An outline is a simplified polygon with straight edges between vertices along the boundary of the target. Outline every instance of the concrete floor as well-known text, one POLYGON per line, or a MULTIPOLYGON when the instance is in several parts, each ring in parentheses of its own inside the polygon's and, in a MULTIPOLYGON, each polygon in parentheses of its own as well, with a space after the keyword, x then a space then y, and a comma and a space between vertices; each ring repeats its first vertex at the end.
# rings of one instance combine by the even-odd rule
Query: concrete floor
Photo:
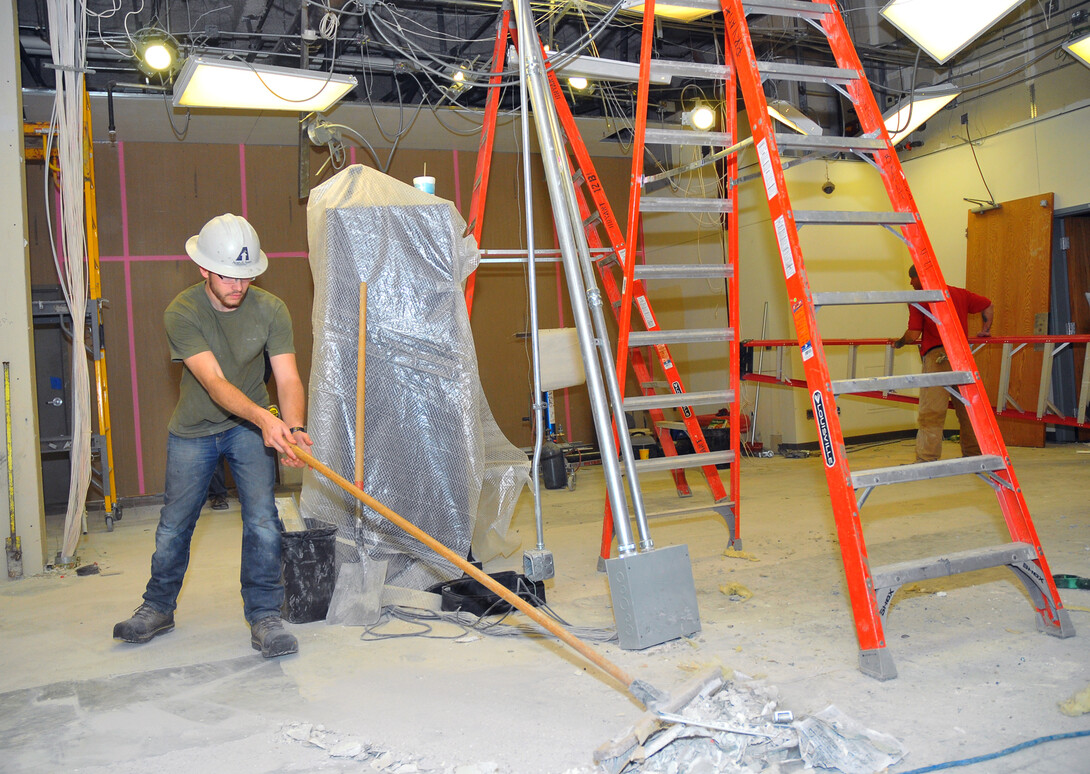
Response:
MULTIPOLYGON (((359 629, 318 623, 290 626, 302 644, 299 655, 265 662, 251 649, 237 588, 240 529, 236 502, 231 511, 203 513, 174 631, 140 647, 114 642, 110 630, 139 604, 148 569, 158 509, 130 509, 110 534, 95 517, 77 552, 85 563, 98 562, 102 574, 83 577, 57 572, 0 585, 0 770, 7 772, 370 772, 549 773, 590 771, 591 752, 642 712, 618 687, 558 644, 527 638, 464 637, 442 624, 433 635, 362 642, 359 629), (370 759, 336 757, 370 745, 370 759)), ((651 531, 658 545, 689 545, 703 628, 699 635, 634 653, 609 644, 593 646, 631 672, 668 691, 701 665, 717 664, 761 679, 797 717, 834 705, 867 726, 900 739, 909 754, 892 772, 990 753, 1041 736, 1090 729, 1090 715, 1066 717, 1057 706, 1090 683, 1090 590, 1061 591, 1079 636, 1063 640, 1037 633, 1027 594, 1006 568, 928 582, 898 596, 885 629, 900 677, 881 683, 858 672, 856 641, 820 459, 745 459, 741 537, 755 561, 723 556, 728 533, 714 515, 655 522, 651 531), (753 596, 739 601, 723 593, 730 583, 743 585, 753 596)), ((877 565, 1007 540, 994 496, 984 481, 963 478, 876 490, 862 512, 871 561, 877 565)), ((608 583, 595 569, 603 489, 600 469, 583 468, 575 490, 543 491, 547 546, 554 552, 558 576, 546 586, 551 607, 574 626, 612 627, 608 583)), ((1053 572, 1090 576, 1090 454, 1075 446, 1010 450, 1053 572)), ((977 772, 1090 772, 1090 737, 1051 742, 963 770, 977 772)), ((906 442, 853 451, 856 469, 910 461, 912 446, 906 442)), ((666 474, 645 482, 651 507, 677 505, 666 474)), ((524 493, 515 521, 526 549, 534 543, 531 502, 524 493)), ((485 570, 521 568, 521 551, 485 570)))

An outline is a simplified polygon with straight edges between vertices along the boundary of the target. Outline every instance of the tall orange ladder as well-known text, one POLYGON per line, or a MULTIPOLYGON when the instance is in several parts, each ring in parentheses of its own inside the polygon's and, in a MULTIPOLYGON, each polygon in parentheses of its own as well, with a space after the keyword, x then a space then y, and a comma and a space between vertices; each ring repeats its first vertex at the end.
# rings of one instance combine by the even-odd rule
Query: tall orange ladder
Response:
MULTIPOLYGON (((737 383, 730 389, 688 393, 669 348, 668 343, 727 339, 727 331, 664 331, 659 326, 646 290, 646 280, 686 278, 693 279, 732 278, 732 265, 664 266, 635 266, 627 285, 633 290, 626 304, 621 288, 624 282, 625 255, 636 255, 635 242, 628 248, 556 74, 550 69, 547 76, 551 96, 567 143, 566 160, 573 179, 583 227, 603 289, 618 320, 624 325, 636 307, 645 329, 630 337, 629 348, 620 347, 627 357, 616 357, 621 391, 628 358, 643 394, 624 398, 625 411, 647 411, 666 456, 635 463, 639 472, 670 470, 680 497, 693 495, 684 473, 687 468, 701 468, 712 496, 712 503, 648 514, 652 518, 712 510, 724 519, 730 534, 730 545, 740 549, 737 506, 739 481, 737 460, 739 411, 737 383), (697 405, 731 405, 732 451, 710 451, 694 410, 697 405), (684 429, 693 444, 694 454, 678 455, 670 430, 684 429), (731 494, 727 493, 716 464, 732 463, 731 494), (667 419, 664 410, 677 409, 681 421, 667 419), (656 359, 663 376, 657 379, 651 369, 656 359), (646 356, 642 348, 651 348, 656 358, 646 356)), ((467 229, 480 240, 500 90, 491 88, 487 99, 467 229)), ((492 82, 497 84, 506 40, 513 31, 508 11, 503 10, 494 49, 492 82)), ((611 550, 613 519, 607 499, 599 566, 602 570, 611 550)), ((473 286, 467 283, 467 305, 472 303, 473 286)), ((730 304, 736 316, 737 304, 730 304)))
MULTIPOLYGON (((1074 636, 1074 629, 1061 601, 941 271, 856 52, 835 3, 811 0, 671 0, 671 4, 722 12, 731 66, 721 68, 728 85, 736 78, 745 103, 776 238, 827 478, 860 650, 860 669, 882 681, 897 675, 884 635, 884 619, 894 596, 902 584, 1005 565, 1010 567, 1028 590, 1040 630, 1058 637, 1074 636), (1010 535, 1010 542, 870 568, 859 510, 875 487, 959 475, 978 475, 994 488, 1010 535), (857 471, 850 470, 836 404, 837 395, 942 385, 966 405, 983 454, 979 456, 857 471), (915 305, 936 322, 953 371, 949 373, 872 377, 835 381, 830 377, 816 312, 823 305, 905 304, 915 305), (804 225, 848 226, 881 225, 904 239, 924 288, 920 291, 887 291, 811 292, 797 230, 804 225), (853 153, 878 169, 891 204, 890 212, 803 211, 792 208, 780 150, 802 150, 817 156, 853 153), (854 104, 864 133, 859 137, 809 136, 775 131, 762 86, 763 78, 827 83, 854 104), (836 67, 757 60, 746 19, 747 13, 792 17, 809 23, 827 38, 836 67)), ((645 7, 640 92, 646 92, 650 68, 670 65, 695 76, 704 66, 651 62, 654 1, 648 0, 645 7)), ((705 144, 731 148, 737 143, 733 132, 701 138, 705 144)), ((732 102, 733 88, 727 88, 727 103, 732 102)))

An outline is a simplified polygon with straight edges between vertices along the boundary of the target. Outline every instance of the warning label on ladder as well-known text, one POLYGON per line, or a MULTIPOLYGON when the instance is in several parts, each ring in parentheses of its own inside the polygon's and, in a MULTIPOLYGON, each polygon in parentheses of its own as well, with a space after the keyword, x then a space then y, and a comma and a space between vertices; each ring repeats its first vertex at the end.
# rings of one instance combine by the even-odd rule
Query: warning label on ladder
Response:
POLYGON ((767 197, 770 201, 778 194, 778 188, 774 174, 766 139, 761 139, 756 146, 763 180, 766 188, 767 197))
POLYGON ((787 232, 784 216, 781 215, 775 219, 774 225, 780 253, 784 268, 786 278, 792 277, 796 272, 796 270, 790 243, 787 232))

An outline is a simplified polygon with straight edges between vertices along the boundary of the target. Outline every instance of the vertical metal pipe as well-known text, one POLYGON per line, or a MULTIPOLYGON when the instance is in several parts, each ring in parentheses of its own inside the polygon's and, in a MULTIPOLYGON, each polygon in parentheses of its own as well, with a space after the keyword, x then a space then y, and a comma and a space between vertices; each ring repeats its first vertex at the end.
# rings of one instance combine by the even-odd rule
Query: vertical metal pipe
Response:
POLYGON ((524 74, 520 79, 520 97, 523 181, 526 231, 528 296, 530 317, 530 330, 533 383, 533 406, 535 433, 531 472, 537 542, 536 547, 539 551, 544 549, 543 519, 540 498, 540 463, 544 434, 544 406, 542 400, 540 365, 539 330, 537 309, 536 266, 532 183, 530 171, 531 162, 528 97, 526 89, 525 59, 520 46, 519 51, 519 72, 524 74))
MULTIPOLYGON (((600 314, 600 297, 596 285, 589 291, 585 289, 579 251, 576 238, 581 233, 572 222, 570 199, 564 192, 574 190, 566 158, 557 146, 560 130, 555 110, 546 91, 544 67, 539 58, 539 42, 528 0, 517 0, 514 5, 521 52, 525 58, 526 69, 522 76, 528 81, 546 179, 553 207, 553 213, 587 379, 588 391, 617 538, 619 554, 625 555, 635 551, 613 435, 603 381, 603 371, 614 377, 613 387, 616 391, 615 375, 601 362, 600 355, 608 352, 608 344, 596 340, 588 303, 593 304, 596 296, 600 314)), ((622 413, 620 427, 626 427, 622 413)), ((587 251, 584 234, 582 246, 587 251)))

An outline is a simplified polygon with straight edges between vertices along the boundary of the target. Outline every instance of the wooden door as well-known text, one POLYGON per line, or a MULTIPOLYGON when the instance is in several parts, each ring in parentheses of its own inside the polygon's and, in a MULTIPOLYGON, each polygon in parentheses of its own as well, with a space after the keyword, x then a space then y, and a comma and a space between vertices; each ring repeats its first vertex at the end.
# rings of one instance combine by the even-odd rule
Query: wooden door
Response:
MULTIPOLYGON (((993 336, 1032 336, 1038 315, 1045 315, 1046 326, 1050 302, 1050 273, 1054 194, 1048 193, 1003 203, 1000 209, 968 215, 966 288, 991 299, 996 311, 992 331, 993 336)), ((1009 394, 1023 411, 1036 411, 1043 354, 1029 344, 1012 358, 1009 394)), ((999 426, 1007 446, 1044 447, 1045 423, 999 418, 999 426)), ((996 399, 1001 363, 1002 345, 989 344, 976 354, 976 360, 993 406, 996 399)), ((970 335, 977 333, 971 320, 970 335)))
MULTIPOLYGON (((1074 334, 1090 334, 1090 215, 1078 215, 1064 219, 1064 231, 1069 241, 1067 252, 1067 265, 1070 299, 1071 319, 1075 326, 1074 334)), ((1075 371, 1075 383, 1076 394, 1082 378, 1086 344, 1077 344, 1072 346, 1075 371)), ((1090 440, 1090 430, 1080 429, 1077 434, 1080 441, 1090 440)))

